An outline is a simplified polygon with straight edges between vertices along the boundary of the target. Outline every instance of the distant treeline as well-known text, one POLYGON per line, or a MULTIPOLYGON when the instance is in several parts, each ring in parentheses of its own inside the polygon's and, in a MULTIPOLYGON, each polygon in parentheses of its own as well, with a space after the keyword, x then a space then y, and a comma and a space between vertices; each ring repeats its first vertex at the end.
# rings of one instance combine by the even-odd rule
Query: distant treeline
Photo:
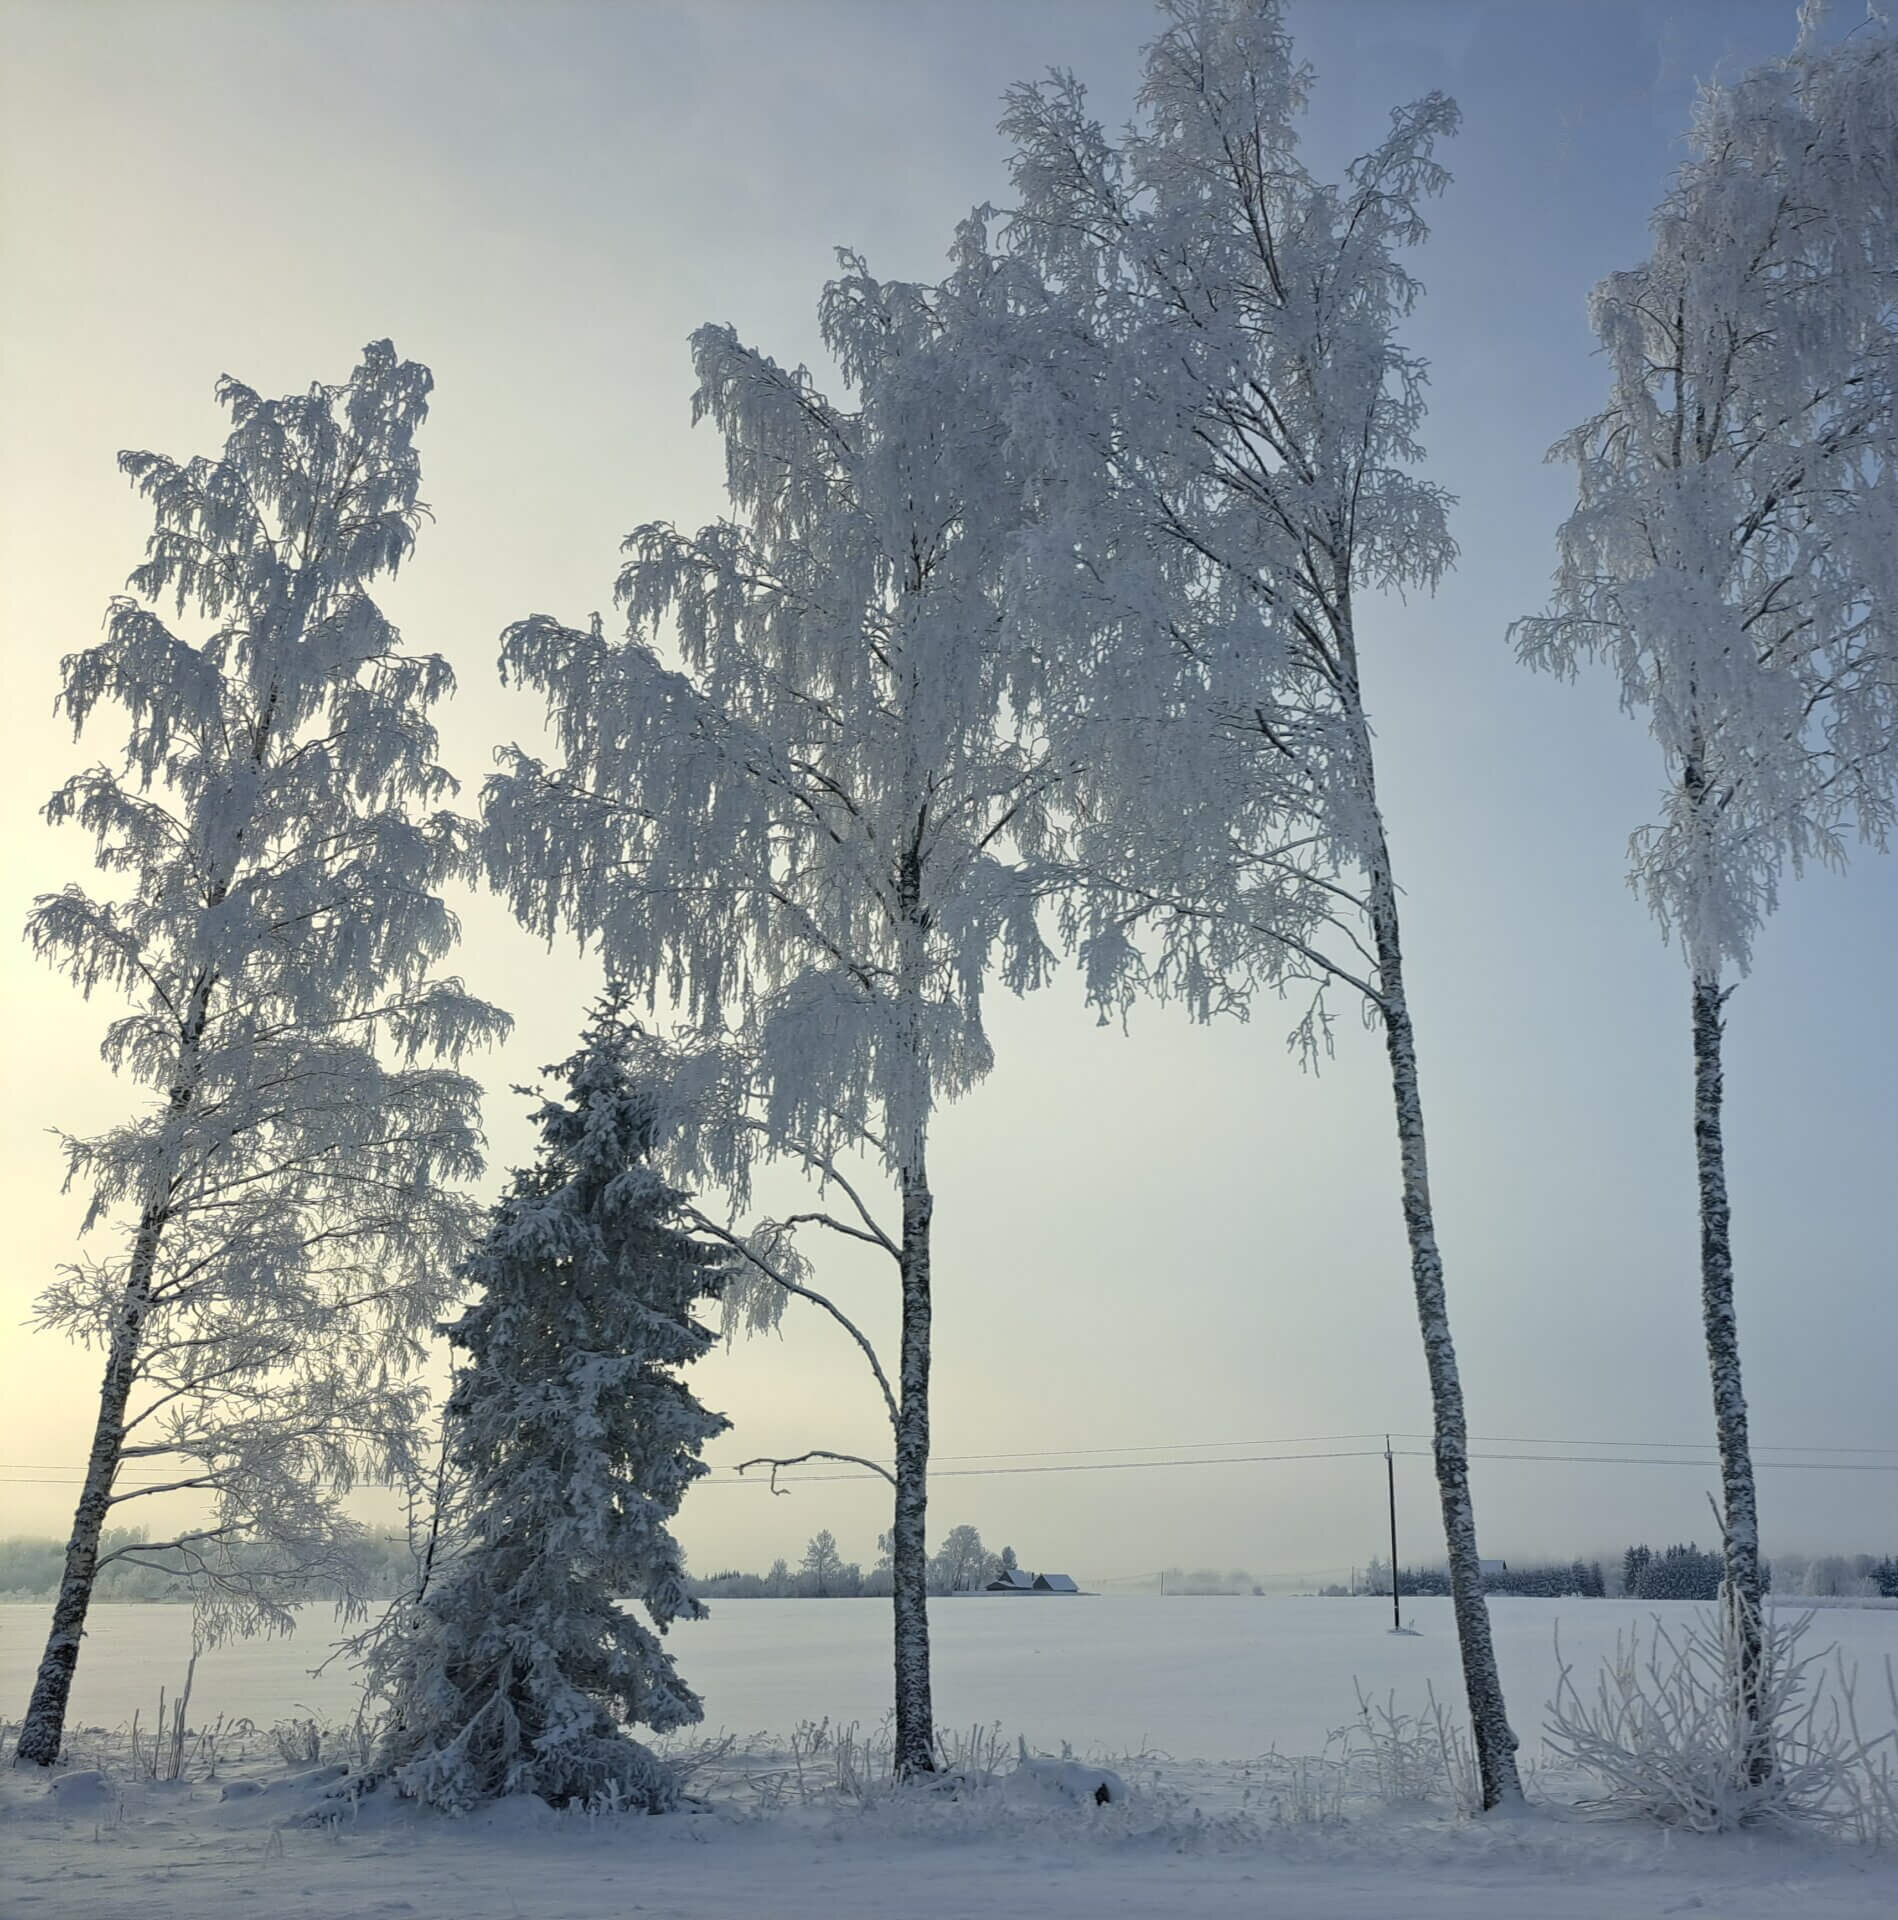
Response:
MULTIPOLYGON (((1605 1597, 1710 1601, 1718 1597, 1723 1571, 1722 1553, 1690 1542, 1654 1549, 1646 1544, 1632 1545, 1605 1571, 1601 1561, 1579 1559, 1561 1563, 1513 1563, 1502 1570, 1484 1572, 1484 1587, 1489 1594, 1543 1597, 1605 1597)), ((1765 1590, 1790 1597, 1845 1598, 1898 1597, 1898 1556, 1784 1554, 1763 1565, 1765 1590)), ((1441 1566, 1400 1567, 1396 1581, 1401 1596, 1438 1596, 1450 1593, 1447 1569, 1441 1566)), ((1374 1557, 1357 1591, 1377 1596, 1391 1593, 1389 1570, 1374 1557)), ((1330 1586, 1321 1591, 1336 1595, 1350 1590, 1330 1586)))
MULTIPOLYGON (((1644 1544, 1629 1547, 1623 1555, 1621 1588, 1624 1598, 1711 1600, 1718 1597, 1724 1570, 1723 1555, 1717 1551, 1702 1551, 1692 1542, 1685 1545, 1672 1545, 1657 1553, 1644 1544)), ((1773 1588, 1771 1563, 1762 1567, 1762 1586, 1767 1592, 1773 1588)))
MULTIPOLYGON (((832 1534, 826 1529, 812 1538, 795 1567, 780 1557, 764 1574, 730 1570, 688 1579, 689 1589, 703 1598, 775 1598, 888 1597, 892 1590, 887 1535, 879 1539, 880 1558, 870 1570, 844 1559, 832 1534)), ((94 1594, 102 1602, 177 1602, 192 1599, 191 1583, 178 1555, 153 1546, 133 1559, 113 1560, 101 1570, 94 1594)), ((930 1591, 939 1594, 976 1590, 1017 1562, 1012 1547, 989 1553, 975 1527, 952 1528, 928 1563, 930 1591)), ((49 1539, 0 1539, 0 1601, 29 1602, 52 1599, 63 1571, 64 1545, 49 1539)), ((408 1590, 416 1575, 410 1550, 402 1537, 363 1534, 353 1553, 362 1573, 362 1591, 370 1598, 392 1598, 408 1590)), ((109 1530, 101 1540, 101 1556, 147 1544, 144 1530, 109 1530)), ((318 1589, 309 1598, 331 1598, 327 1589, 318 1589)))
MULTIPOLYGON (((97 1601, 123 1603, 187 1601, 192 1598, 191 1583, 178 1555, 155 1548, 137 1558, 113 1560, 101 1570, 93 1593, 97 1601)), ((33 1538, 0 1539, 0 1602, 32 1602, 54 1598, 63 1573, 65 1543, 33 1538)), ((404 1591, 414 1576, 411 1556, 405 1541, 364 1534, 356 1544, 353 1556, 363 1571, 363 1590, 371 1597, 392 1597, 404 1591)), ((107 1530, 100 1541, 101 1556, 144 1545, 148 1537, 144 1529, 107 1530)), ((318 1587, 310 1598, 341 1597, 330 1589, 318 1587)))
MULTIPOLYGON (((1765 1590, 1794 1598, 1898 1598, 1898 1556, 1781 1554, 1763 1566, 1765 1590)), ((1627 1597, 1709 1599, 1718 1597, 1723 1559, 1717 1550, 1700 1550, 1691 1543, 1655 1552, 1644 1544, 1627 1548, 1621 1563, 1621 1592, 1627 1597)))
MULTIPOLYGON (((867 1572, 860 1563, 845 1560, 833 1535, 826 1528, 811 1538, 796 1566, 779 1557, 764 1574, 727 1570, 705 1576, 687 1576, 689 1590, 702 1599, 888 1597, 893 1593, 889 1534, 879 1535, 877 1560, 867 1572)), ((977 1527, 961 1525, 951 1529, 926 1565, 929 1592, 940 1595, 979 1591, 1004 1570, 1013 1570, 1018 1563, 1014 1548, 1005 1546, 998 1554, 987 1550, 977 1527)))
MULTIPOLYGON (((1656 1550, 1644 1544, 1627 1548, 1618 1562, 1517 1563, 1484 1577, 1491 1595, 1708 1600, 1717 1598, 1722 1569, 1720 1553, 1689 1542, 1656 1550)), ((815 1535, 795 1567, 780 1557, 764 1574, 730 1570, 687 1579, 692 1592, 707 1599, 889 1597, 891 1580, 886 1550, 869 1570, 844 1560, 828 1530, 815 1535)), ((1778 1555, 1765 1567, 1767 1590, 1792 1598, 1898 1598, 1898 1555, 1778 1555)), ((189 1577, 159 1548, 145 1557, 112 1561, 100 1574, 95 1597, 106 1602, 177 1602, 191 1599, 189 1577)), ((0 1602, 38 1602, 55 1596, 63 1568, 64 1544, 43 1538, 0 1539, 0 1602)), ((1002 1569, 1017 1564, 1012 1548, 991 1555, 972 1526, 953 1529, 930 1562, 930 1590, 938 1595, 979 1590, 1002 1569)), ((370 1597, 391 1598, 403 1592, 415 1575, 408 1547, 399 1537, 365 1534, 355 1550, 370 1597)), ((1169 1569, 1160 1580, 1167 1595, 1256 1593, 1261 1590, 1248 1573, 1169 1569)), ((1444 1567, 1401 1567, 1397 1580, 1401 1596, 1448 1595, 1450 1585, 1444 1567)), ((1374 1558, 1356 1592, 1389 1595, 1388 1570, 1374 1558)), ((125 1528, 104 1535, 102 1554, 145 1543, 145 1531, 125 1528)), ((1320 1591, 1340 1596, 1352 1590, 1334 1585, 1320 1591)))
MULTIPOLYGON (((1513 1595, 1535 1597, 1602 1597, 1608 1589, 1601 1564, 1577 1560, 1569 1563, 1519 1564, 1500 1571, 1485 1571, 1483 1585, 1491 1595, 1513 1595)), ((1448 1596, 1450 1589, 1447 1567, 1406 1567, 1398 1569, 1398 1591, 1401 1596, 1448 1596)), ((1367 1592, 1390 1594, 1389 1572, 1375 1563, 1367 1580, 1367 1592)))
POLYGON ((729 1569, 702 1576, 687 1574, 686 1586, 699 1599, 766 1599, 855 1597, 888 1598, 893 1591, 892 1576, 887 1564, 865 1571, 859 1563, 842 1561, 840 1556, 835 1566, 820 1573, 778 1557, 764 1574, 729 1569))

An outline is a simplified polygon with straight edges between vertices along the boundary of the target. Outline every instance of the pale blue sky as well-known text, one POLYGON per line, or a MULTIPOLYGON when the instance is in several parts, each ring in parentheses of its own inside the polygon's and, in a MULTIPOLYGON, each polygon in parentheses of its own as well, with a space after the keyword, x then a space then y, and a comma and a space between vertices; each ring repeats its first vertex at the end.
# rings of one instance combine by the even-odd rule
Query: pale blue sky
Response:
MULTIPOLYGON (((689 428, 686 333, 721 319, 782 358, 816 357, 814 298, 836 244, 860 246, 883 274, 928 275, 969 204, 1005 194, 997 96, 1053 62, 1081 70, 1107 120, 1123 117, 1150 14, 1143 1, 692 0, 691 4, 4 4, 0 4, 0 609, 9 687, 0 752, 0 922, 83 869, 83 846, 32 815, 80 754, 49 718, 59 654, 89 642, 145 527, 112 462, 120 446, 213 450, 222 432, 209 389, 225 369, 268 391, 344 376, 363 340, 386 334, 437 374, 423 489, 438 516, 390 602, 413 645, 448 653, 462 676, 448 753, 473 794, 495 740, 533 731, 534 712, 494 687, 494 637, 516 616, 607 607, 620 536, 653 516, 694 522, 718 511, 716 441, 689 428)), ((1406 919, 1451 1299, 1477 1435, 1697 1443, 1710 1427, 1698 1337, 1684 971, 1622 884, 1625 836, 1652 808, 1658 761, 1602 680, 1567 689, 1514 666, 1503 630, 1541 602, 1570 482, 1541 452, 1600 399, 1583 306, 1591 282, 1637 257, 1700 76, 1790 42, 1791 0, 1339 0, 1294 10, 1300 49, 1320 70, 1310 144, 1335 165, 1375 136, 1393 102, 1441 85, 1464 105, 1411 339, 1434 362, 1430 473, 1458 494, 1462 564, 1435 599, 1378 613, 1367 668, 1406 919)), ((1422 1429, 1427 1403, 1404 1262, 1381 1045, 1353 1028, 1316 1083, 1285 1056, 1280 1008, 1205 1032, 1155 1010, 1126 1038, 1094 1028, 1070 987, 994 1006, 999 1070, 939 1131, 938 1453, 947 1455, 1422 1429)), ((1742 1324, 1757 1438, 1781 1446, 1891 1448, 1898 1313, 1886 1191, 1898 1160, 1891 974, 1898 908, 1890 857, 1793 888, 1730 1012, 1730 1123, 1742 1324)), ((1106 1574, 1186 1561, 1285 1571, 1349 1566, 1378 1548, 1382 1466, 1359 1461, 937 1480, 934 1531, 968 1519, 1035 1562, 1106 1574)), ((87 1436, 93 1364, 18 1326, 76 1223, 45 1128, 105 1123, 124 1103, 93 1057, 102 1016, 0 937, 9 1014, 0 1145, 14 1255, 0 1274, 0 1460, 71 1471, 87 1436)), ((1518 1557, 1709 1532, 1704 1472, 1488 1461, 1475 1483, 1485 1550, 1518 1557)), ((877 1445, 875 1402, 823 1327, 790 1323, 784 1342, 707 1363, 700 1387, 740 1423, 723 1455, 877 1445)), ((498 1162, 525 1151, 512 1083, 567 1050, 592 969, 528 943, 489 902, 470 907, 463 970, 522 1023, 487 1077, 498 1162)), ((708 1485, 681 1525, 696 1565, 761 1561, 827 1524, 859 1556, 884 1522, 874 1486, 816 1485, 787 1499, 708 1485)), ((1768 1547, 1892 1549, 1898 1478, 1880 1472, 1763 1472, 1768 1547)), ((55 1530, 71 1490, 0 1479, 7 1527, 55 1530)), ((1400 1486, 1419 1548, 1431 1538, 1426 1465, 1406 1460, 1400 1486)), ((842 1268, 835 1284, 887 1328, 879 1280, 842 1268)))

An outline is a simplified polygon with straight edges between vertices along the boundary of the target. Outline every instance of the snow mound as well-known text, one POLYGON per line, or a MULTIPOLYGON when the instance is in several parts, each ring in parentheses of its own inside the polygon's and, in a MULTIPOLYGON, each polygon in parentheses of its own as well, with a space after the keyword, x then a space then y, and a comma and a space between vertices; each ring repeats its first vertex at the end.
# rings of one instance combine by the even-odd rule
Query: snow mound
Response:
POLYGON ((1016 1801, 1042 1805, 1125 1805, 1130 1793, 1121 1775, 1109 1769, 1067 1758, 1028 1755, 1024 1752, 1016 1768, 999 1782, 1003 1792, 1016 1801))
POLYGON ((301 1770, 274 1780, 240 1777, 224 1782, 219 1796, 217 1824, 228 1826, 258 1824, 285 1826, 296 1824, 324 1824, 347 1813, 357 1794, 357 1783, 348 1764, 338 1762, 301 1770))
POLYGON ((559 1825, 563 1816, 546 1799, 531 1793, 518 1793, 500 1798, 481 1807, 472 1816, 473 1823, 501 1835, 518 1835, 534 1833, 559 1825))
POLYGON ((76 1769, 57 1776, 47 1784, 47 1797, 61 1816, 81 1816, 95 1814, 117 1804, 118 1794, 101 1769, 76 1769))

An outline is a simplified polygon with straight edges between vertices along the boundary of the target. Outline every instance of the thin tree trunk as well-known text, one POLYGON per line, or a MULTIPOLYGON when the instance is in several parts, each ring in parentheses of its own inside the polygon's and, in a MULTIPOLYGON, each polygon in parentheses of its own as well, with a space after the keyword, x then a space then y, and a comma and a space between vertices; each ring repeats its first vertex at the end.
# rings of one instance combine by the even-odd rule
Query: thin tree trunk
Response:
POLYGON ((929 1092, 922 1001, 928 917, 922 901, 927 807, 918 804, 914 832, 897 870, 898 996, 906 1071, 892 1131, 899 1144, 901 1329, 894 1459, 895 1492, 892 1549, 896 1736, 895 1769, 900 1779, 934 1771, 934 1728, 927 1607, 926 1521, 932 1314, 930 1244, 933 1200, 925 1167, 929 1092))
POLYGON ((1717 977, 1697 973, 1693 983, 1692 1012, 1695 1087, 1694 1124, 1700 1207, 1702 1309, 1722 1479, 1727 1614, 1737 1645, 1737 1706, 1745 1733, 1747 1783, 1758 1786, 1774 1771, 1769 1733, 1762 1723, 1763 1597, 1756 1500, 1734 1304, 1729 1204, 1723 1148, 1722 991, 1717 977))
POLYGON ((99 1547, 124 1446, 126 1409, 137 1374, 141 1334, 149 1305, 163 1214, 147 1208, 137 1234, 119 1319, 114 1326, 93 1438, 46 1645, 16 1746, 15 1762, 50 1767, 59 1759, 72 1684, 97 1573, 99 1547))
POLYGON ((1378 966, 1378 1003, 1387 1041, 1402 1173, 1402 1197, 1417 1312, 1426 1358, 1433 1410, 1433 1457, 1443 1521, 1456 1629, 1485 1811, 1522 1797, 1515 1757, 1518 1740, 1509 1724, 1487 1609, 1469 1481, 1467 1424, 1429 1187, 1425 1124, 1414 1037, 1404 980, 1397 893, 1377 796, 1374 754, 1358 673, 1350 582, 1338 581, 1334 620, 1343 672, 1339 689, 1358 763, 1358 785, 1368 821, 1369 906, 1378 966))
POLYGON ((902 1306, 898 1415, 895 1439, 895 1499, 892 1550, 895 1646, 896 1771, 901 1778, 934 1770, 934 1732, 927 1605, 926 1525, 931 1317, 930 1276, 930 1233, 933 1204, 919 1141, 914 1164, 901 1170, 902 1219, 901 1266, 902 1306))
MULTIPOLYGON (((168 1171, 155 1181, 153 1198, 141 1209, 118 1320, 113 1327, 96 1426, 46 1646, 16 1748, 16 1762, 52 1766, 61 1750, 70 1693, 97 1574, 99 1543, 110 1507, 125 1438, 127 1405, 138 1375, 141 1342, 152 1299, 161 1234, 173 1215, 168 1171)), ((178 1077, 169 1091, 168 1126, 180 1123, 196 1098, 200 1052, 216 976, 206 971, 197 982, 181 1034, 178 1077)), ((216 906, 228 890, 222 882, 212 892, 210 904, 216 906)))
POLYGON ((1483 1588, 1468 1470, 1467 1426, 1429 1189, 1425 1128, 1413 1032, 1404 985, 1396 895, 1381 824, 1372 801, 1371 909, 1402 1167, 1403 1203, 1417 1310, 1427 1362, 1433 1409, 1433 1453, 1445 1534, 1455 1619, 1485 1810, 1522 1796, 1514 1755, 1518 1743, 1508 1721, 1483 1588))

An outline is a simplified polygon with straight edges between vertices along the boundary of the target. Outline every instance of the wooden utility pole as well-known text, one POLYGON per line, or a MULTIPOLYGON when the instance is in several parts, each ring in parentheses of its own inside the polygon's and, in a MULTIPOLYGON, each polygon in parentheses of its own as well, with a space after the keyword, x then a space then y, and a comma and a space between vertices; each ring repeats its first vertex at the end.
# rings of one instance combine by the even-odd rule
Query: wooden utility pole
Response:
POLYGON ((1390 1560, 1393 1612, 1393 1631, 1401 1631, 1402 1627, 1399 1594, 1396 1509, 1394 1479, 1394 1461, 1389 1434, 1386 1439, 1387 1490, 1388 1494, 1390 1537, 1390 1560))

